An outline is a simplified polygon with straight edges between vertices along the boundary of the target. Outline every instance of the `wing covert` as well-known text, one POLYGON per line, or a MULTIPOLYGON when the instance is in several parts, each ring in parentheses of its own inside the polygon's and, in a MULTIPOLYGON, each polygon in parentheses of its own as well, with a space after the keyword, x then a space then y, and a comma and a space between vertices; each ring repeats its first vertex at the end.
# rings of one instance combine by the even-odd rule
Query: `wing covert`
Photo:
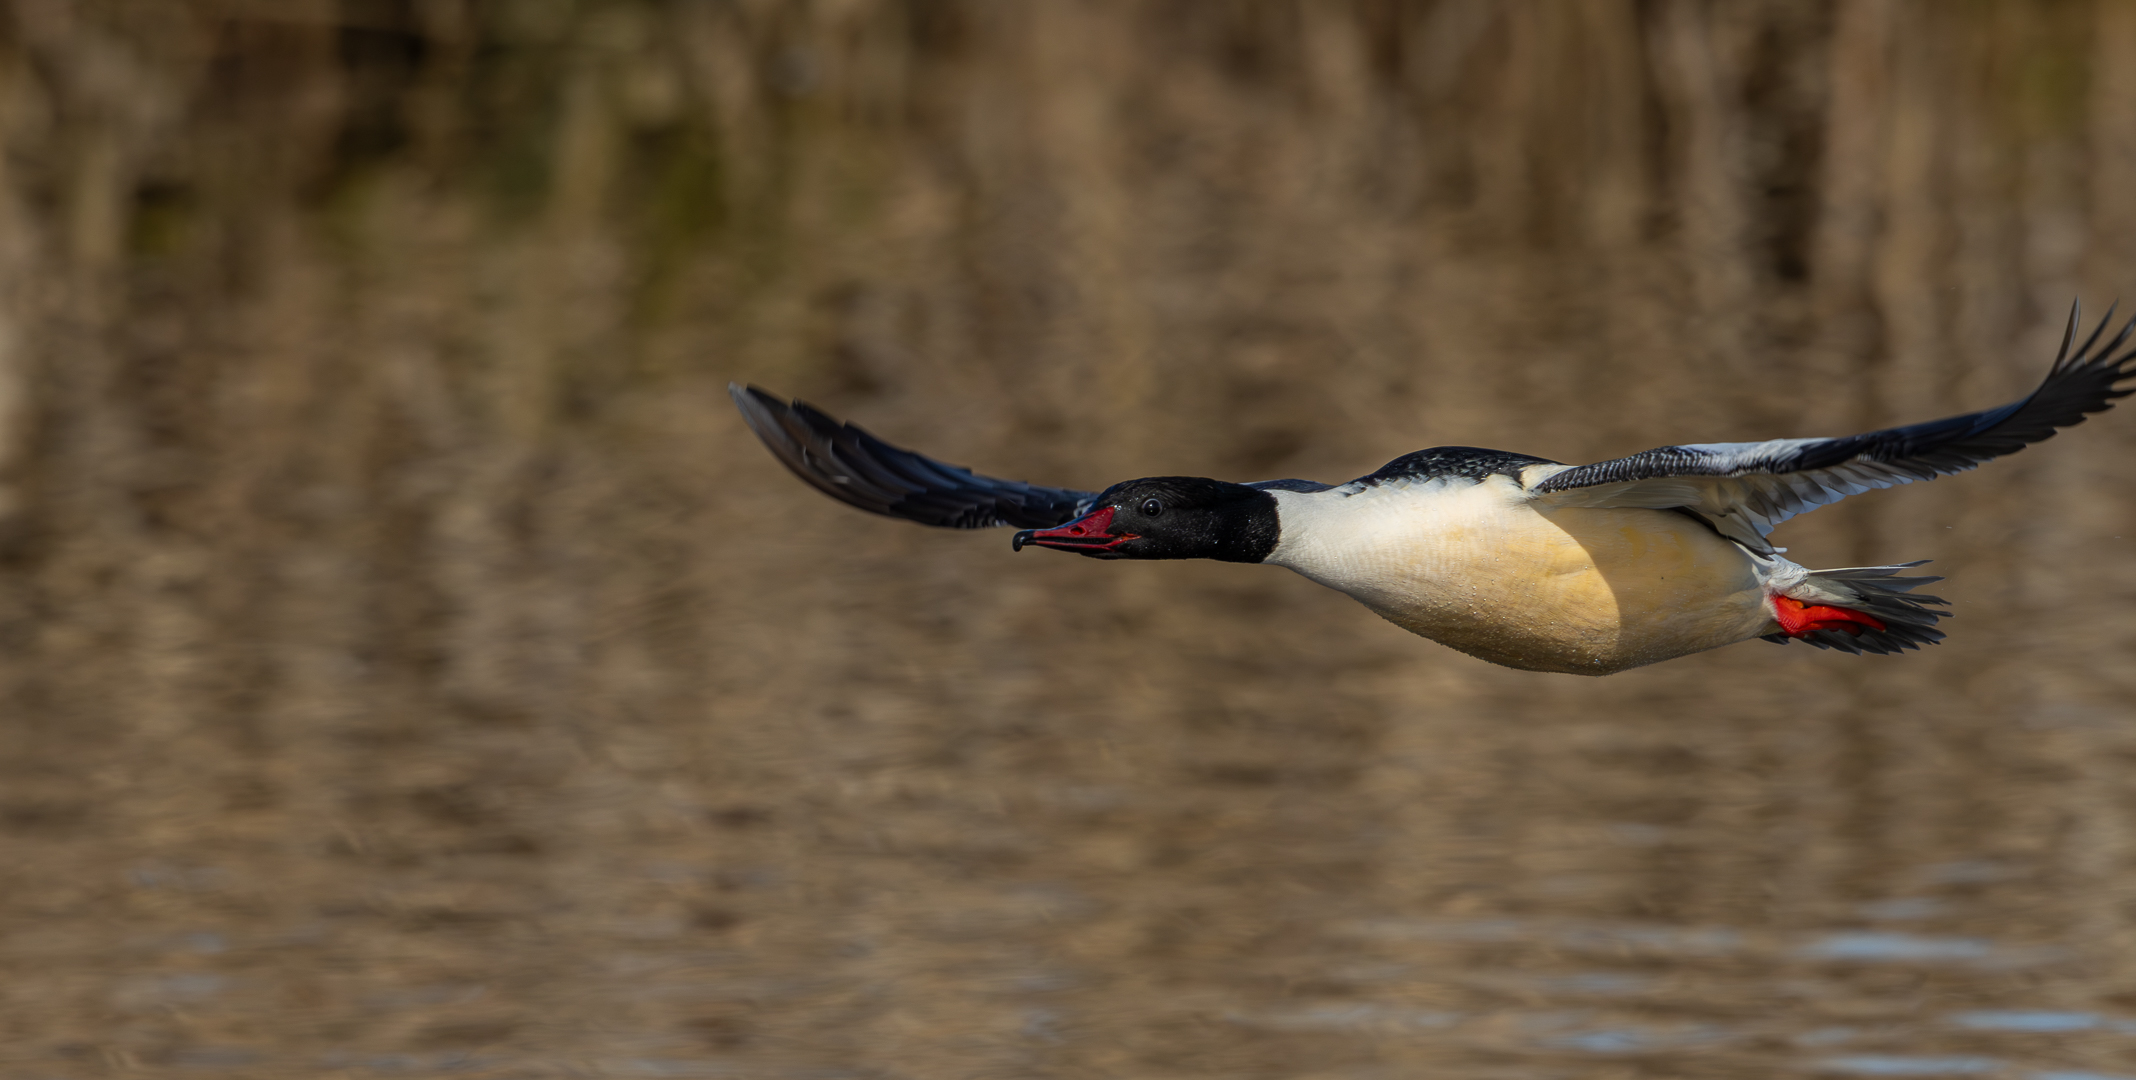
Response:
POLYGON ((2113 317, 2113 310, 2073 353, 2080 311, 2073 305, 2061 350, 2044 381, 2025 399, 1989 410, 1846 437, 1667 446, 1618 459, 1559 470, 1532 486, 1530 495, 1558 506, 1687 508, 1711 521, 1722 533, 1755 551, 1771 552, 1765 536, 1784 520, 1853 494, 1964 471, 2052 436, 2058 429, 2078 424, 2136 390, 2119 388, 2120 382, 2136 376, 2136 348, 2120 352, 2136 328, 2133 318, 2102 348, 2097 348, 2113 317))
POLYGON ((1095 493, 1048 487, 978 475, 965 468, 948 465, 882 441, 854 424, 844 423, 799 400, 787 404, 760 388, 730 383, 730 393, 748 424, 777 459, 798 477, 834 499, 869 512, 932 526, 969 529, 1002 526, 1045 528, 1067 523, 1082 514, 1095 493))

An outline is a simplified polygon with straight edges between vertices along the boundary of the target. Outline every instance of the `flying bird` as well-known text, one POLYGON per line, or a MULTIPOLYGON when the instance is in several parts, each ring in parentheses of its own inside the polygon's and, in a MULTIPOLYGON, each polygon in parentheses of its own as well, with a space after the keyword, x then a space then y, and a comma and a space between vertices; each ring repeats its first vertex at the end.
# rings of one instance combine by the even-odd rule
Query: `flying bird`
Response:
POLYGON ((754 386, 729 385, 743 417, 775 456, 800 478, 836 500, 873 513, 943 528, 1016 527, 1011 548, 1047 547, 1099 559, 1211 559, 1282 566, 1339 591, 1406 630, 1488 662, 1533 671, 1604 675, 1756 638, 1856 653, 1892 653, 1938 642, 1947 601, 1913 591, 1940 578, 1904 574, 1923 562, 1815 571, 1791 561, 1767 539, 1777 524, 1846 496, 1968 470, 2047 438, 2135 391, 2118 385, 2136 375, 2135 318, 2101 347, 2113 310, 2078 347, 2079 311, 2074 305, 2059 353, 2043 382, 2024 399, 1994 409, 1852 436, 1669 446, 1578 467, 1507 451, 1445 445, 1403 455, 1365 476, 1337 485, 1294 479, 1238 483, 1200 477, 1158 476, 1124 481, 1095 493, 992 478, 894 446, 799 401, 787 403, 754 386))

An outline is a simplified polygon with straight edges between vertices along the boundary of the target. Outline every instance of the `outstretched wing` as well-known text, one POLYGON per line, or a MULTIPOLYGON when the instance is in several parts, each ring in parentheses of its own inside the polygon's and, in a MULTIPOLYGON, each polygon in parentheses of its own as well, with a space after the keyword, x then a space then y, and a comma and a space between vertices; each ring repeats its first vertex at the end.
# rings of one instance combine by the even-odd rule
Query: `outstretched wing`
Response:
POLYGON ((2111 406, 2114 400, 2136 392, 2117 385, 2135 375, 2136 347, 2116 355, 2136 330, 2135 318, 2102 348, 2096 349, 2113 316, 2112 309, 2076 352, 2070 351, 2080 324, 2074 305, 2060 351, 2045 381, 2026 398, 1996 409, 1848 437, 1660 447, 1624 458, 1556 471, 1531 487, 1530 496, 1554 506, 1685 508, 1710 521, 1721 533, 1760 553, 1772 551, 1765 537, 1782 521, 1853 494, 1969 470, 1988 460, 2018 451, 2111 406))
POLYGON ((1094 493, 1045 487, 977 475, 968 469, 947 465, 884 442, 851 423, 843 423, 798 400, 787 403, 756 387, 730 383, 730 392, 747 423, 778 459, 801 479, 837 500, 869 512, 934 526, 969 529, 999 526, 1042 528, 1063 524, 1081 515, 1094 493))

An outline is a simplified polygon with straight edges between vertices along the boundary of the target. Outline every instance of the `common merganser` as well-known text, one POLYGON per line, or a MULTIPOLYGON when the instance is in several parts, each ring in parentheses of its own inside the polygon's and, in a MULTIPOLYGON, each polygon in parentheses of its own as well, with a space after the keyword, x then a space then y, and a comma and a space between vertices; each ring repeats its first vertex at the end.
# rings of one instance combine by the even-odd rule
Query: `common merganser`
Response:
POLYGON ((1856 653, 1890 653, 1935 643, 1947 602, 1912 590, 1941 578, 1901 574, 1923 562, 1812 571, 1785 558, 1767 539, 1780 522, 1853 494, 1967 470, 2046 438, 2127 396, 2136 347, 2125 352, 2136 318, 2098 349, 2113 312, 2072 352, 2080 316, 2074 305, 2060 351, 2045 380, 2028 397, 2000 408, 1853 436, 1670 446, 1583 466, 1473 447, 1436 447, 1405 455, 1339 486, 1294 479, 1242 483, 1176 475, 1133 479, 1094 493, 986 477, 896 447, 797 400, 787 404, 755 386, 729 385, 744 418, 782 463, 825 494, 862 510, 927 525, 957 528, 1016 527, 1012 549, 1034 544, 1100 559, 1208 559, 1280 565, 1346 594, 1406 630, 1489 662, 1524 670, 1604 675, 1758 637, 1856 653))

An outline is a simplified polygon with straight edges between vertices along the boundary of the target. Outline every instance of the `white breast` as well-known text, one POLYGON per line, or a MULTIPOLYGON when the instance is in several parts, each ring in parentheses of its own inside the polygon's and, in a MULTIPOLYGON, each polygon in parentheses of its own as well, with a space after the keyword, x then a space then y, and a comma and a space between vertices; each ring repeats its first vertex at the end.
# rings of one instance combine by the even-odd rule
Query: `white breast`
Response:
POLYGON ((1276 492, 1282 532, 1269 561, 1350 595, 1403 628, 1486 660, 1523 669, 1604 674, 1746 639, 1773 629, 1755 562, 1741 550, 1687 516, 1660 510, 1579 508, 1540 512, 1511 477, 1495 476, 1478 483, 1459 478, 1307 493, 1276 492))

